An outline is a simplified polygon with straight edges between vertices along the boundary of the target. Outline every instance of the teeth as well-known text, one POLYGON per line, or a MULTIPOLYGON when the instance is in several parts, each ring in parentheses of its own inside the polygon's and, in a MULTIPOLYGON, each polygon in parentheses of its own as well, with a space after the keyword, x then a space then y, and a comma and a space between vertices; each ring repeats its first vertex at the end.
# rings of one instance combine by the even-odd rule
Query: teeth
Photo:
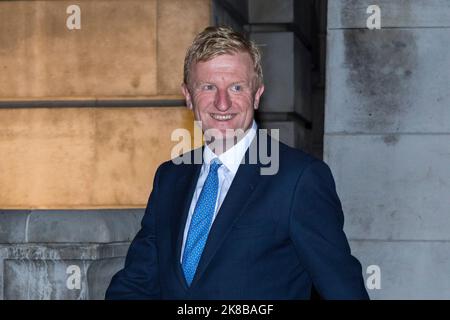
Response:
POLYGON ((222 121, 231 119, 234 116, 230 114, 228 115, 223 115, 211 114, 211 115, 214 119, 222 121))

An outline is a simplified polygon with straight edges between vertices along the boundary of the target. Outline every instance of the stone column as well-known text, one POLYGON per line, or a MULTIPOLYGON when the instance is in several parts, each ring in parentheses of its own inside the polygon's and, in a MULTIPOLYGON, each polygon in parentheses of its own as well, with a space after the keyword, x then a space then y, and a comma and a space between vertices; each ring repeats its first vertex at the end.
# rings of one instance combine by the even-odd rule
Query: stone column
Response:
POLYGON ((362 262, 364 272, 369 265, 378 265, 381 272, 381 289, 369 290, 370 297, 377 299, 421 299, 450 297, 450 218, 450 52, 447 47, 450 40, 450 2, 446 0, 396 0, 333 0, 328 2, 328 35, 324 157, 333 170, 346 217, 345 230, 350 239, 353 252, 362 262), (365 12, 370 5, 378 5, 381 10, 381 30, 366 29, 366 20, 371 15, 365 12))
POLYGON ((264 74, 264 81, 266 89, 262 97, 259 109, 255 117, 261 128, 270 129, 279 129, 280 140, 287 144, 313 153, 320 158, 322 157, 323 87, 321 80, 322 71, 320 58, 315 59, 323 48, 319 44, 318 34, 320 30, 322 7, 318 5, 324 1, 264 0, 215 0, 213 4, 213 19, 215 24, 224 24, 229 25, 238 30, 247 32, 249 36, 260 48, 262 52, 262 63, 264 74))

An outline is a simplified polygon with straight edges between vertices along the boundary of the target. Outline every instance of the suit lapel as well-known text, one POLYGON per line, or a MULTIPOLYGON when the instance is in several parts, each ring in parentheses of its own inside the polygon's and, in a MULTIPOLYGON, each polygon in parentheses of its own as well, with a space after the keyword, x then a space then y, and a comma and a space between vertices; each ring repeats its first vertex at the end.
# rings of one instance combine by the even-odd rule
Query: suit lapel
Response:
POLYGON ((179 280, 187 291, 188 287, 184 276, 180 262, 182 244, 185 226, 190 206, 197 182, 200 172, 201 164, 195 164, 193 165, 185 165, 186 169, 184 175, 179 178, 176 188, 174 192, 180 200, 176 205, 176 209, 174 210, 172 224, 174 228, 172 243, 174 245, 172 251, 175 252, 174 260, 175 266, 175 271, 179 280))
MULTIPOLYGON (((260 164, 249 164, 249 151, 251 147, 247 151, 245 157, 245 163, 240 165, 226 196, 212 226, 194 278, 191 287, 193 287, 205 271, 208 265, 227 236, 236 221, 244 213, 248 201, 251 197, 251 195, 260 179, 260 164)), ((257 143, 259 139, 257 137, 252 143, 257 143)))

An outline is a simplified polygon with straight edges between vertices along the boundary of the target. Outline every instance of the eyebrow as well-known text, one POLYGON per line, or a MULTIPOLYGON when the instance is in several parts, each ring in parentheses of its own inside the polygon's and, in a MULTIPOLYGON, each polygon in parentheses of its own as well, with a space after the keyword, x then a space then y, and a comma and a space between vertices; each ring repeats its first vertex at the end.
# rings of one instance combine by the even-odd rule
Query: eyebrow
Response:
MULTIPOLYGON (((200 81, 202 82, 198 82, 194 83, 192 88, 195 90, 205 85, 214 85, 215 87, 215 83, 212 81, 200 81)), ((248 82, 244 80, 238 80, 240 81, 233 82, 228 86, 240 85, 242 86, 251 88, 252 86, 252 82, 248 82)))
MULTIPOLYGON (((216 83, 212 80, 206 80, 202 81, 196 82, 193 84, 197 85, 208 84, 212 84, 216 83)), ((231 83, 232 84, 243 84, 247 83, 247 81, 242 79, 243 80, 239 80, 231 83)))

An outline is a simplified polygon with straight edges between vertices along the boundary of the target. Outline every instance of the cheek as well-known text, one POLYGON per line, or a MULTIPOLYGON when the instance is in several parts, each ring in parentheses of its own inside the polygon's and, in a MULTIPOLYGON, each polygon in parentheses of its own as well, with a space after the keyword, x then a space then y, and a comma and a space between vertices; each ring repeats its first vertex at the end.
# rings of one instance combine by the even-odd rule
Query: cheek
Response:
POLYGON ((203 94, 195 97, 194 98, 194 104, 196 107, 200 112, 203 111, 213 104, 214 100, 214 96, 213 95, 203 94))
POLYGON ((234 97, 236 98, 232 100, 234 105, 238 107, 241 111, 252 110, 253 108, 253 100, 251 96, 244 95, 246 96, 240 96, 234 97))

